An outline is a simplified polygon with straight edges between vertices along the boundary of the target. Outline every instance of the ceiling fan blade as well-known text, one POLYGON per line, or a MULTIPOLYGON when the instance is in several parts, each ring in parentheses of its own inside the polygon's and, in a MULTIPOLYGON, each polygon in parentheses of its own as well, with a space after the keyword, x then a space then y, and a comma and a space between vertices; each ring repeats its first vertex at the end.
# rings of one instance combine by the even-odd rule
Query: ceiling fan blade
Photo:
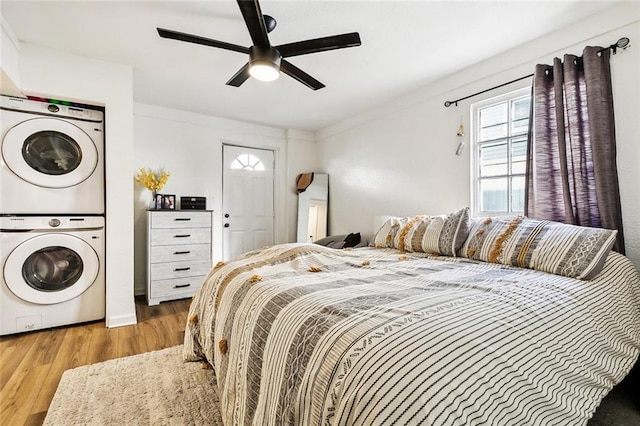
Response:
POLYGON ((250 64, 246 63, 226 84, 231 86, 238 87, 244 83, 250 76, 249 72, 250 64))
POLYGON ((280 65, 280 70, 291 77, 315 91, 322 88, 326 86, 320 82, 306 73, 289 62, 283 59, 280 65))
POLYGON ((283 57, 290 57, 344 48, 360 46, 361 42, 358 32, 344 34, 331 36, 308 40, 284 44, 276 47, 283 57))
POLYGON ((237 0, 239 6, 249 32, 254 46, 264 48, 270 48, 270 43, 267 34, 267 30, 258 0, 237 0))
POLYGON ((180 32, 161 28, 156 28, 160 37, 171 39, 219 48, 249 54, 249 48, 225 42, 210 39, 203 37, 180 32))

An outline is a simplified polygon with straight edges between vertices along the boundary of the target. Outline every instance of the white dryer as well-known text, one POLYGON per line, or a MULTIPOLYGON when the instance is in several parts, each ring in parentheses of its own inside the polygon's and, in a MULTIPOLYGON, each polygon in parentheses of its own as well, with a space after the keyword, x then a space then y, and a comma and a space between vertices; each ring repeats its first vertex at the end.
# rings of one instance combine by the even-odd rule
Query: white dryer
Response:
POLYGON ((103 319, 105 315, 105 267, 104 217, 94 216, 84 217, 22 216, 0 216, 0 267, 0 335, 11 334, 88 321, 103 319))
POLYGON ((102 111, 68 105, 4 96, 0 96, 1 147, 0 176, 0 214, 105 214, 104 172, 104 115, 102 111))

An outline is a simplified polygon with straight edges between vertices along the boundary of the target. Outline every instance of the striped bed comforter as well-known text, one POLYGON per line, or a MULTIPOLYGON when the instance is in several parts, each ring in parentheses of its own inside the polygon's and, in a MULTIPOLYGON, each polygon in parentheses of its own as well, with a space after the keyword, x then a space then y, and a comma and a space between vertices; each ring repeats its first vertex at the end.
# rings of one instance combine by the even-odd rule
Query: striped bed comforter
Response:
POLYGON ((185 337, 185 360, 206 360, 215 367, 224 424, 289 425, 574 425, 585 424, 607 392, 627 374, 640 353, 640 276, 628 259, 612 251, 602 272, 590 282, 530 270, 457 258, 370 248, 342 251, 309 244, 285 244, 255 252, 212 270, 191 306, 185 337))

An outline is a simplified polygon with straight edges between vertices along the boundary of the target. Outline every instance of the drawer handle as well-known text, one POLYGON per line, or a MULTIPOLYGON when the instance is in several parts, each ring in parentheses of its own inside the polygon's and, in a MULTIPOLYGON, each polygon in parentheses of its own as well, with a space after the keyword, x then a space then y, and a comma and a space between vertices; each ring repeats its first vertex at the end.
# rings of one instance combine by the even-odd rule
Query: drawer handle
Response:
POLYGON ((174 221, 189 221, 192 219, 190 218, 175 218, 174 221))
POLYGON ((177 251, 173 253, 175 254, 173 255, 177 255, 188 254, 191 252, 189 251, 177 251))
POLYGON ((187 271, 191 269, 190 267, 186 267, 182 268, 175 268, 174 270, 175 272, 182 271, 187 271))
POLYGON ((190 234, 183 234, 179 235, 174 235, 174 238, 187 238, 191 236, 190 234))
POLYGON ((179 285, 175 285, 174 288, 183 288, 190 287, 190 283, 186 283, 188 284, 179 285))

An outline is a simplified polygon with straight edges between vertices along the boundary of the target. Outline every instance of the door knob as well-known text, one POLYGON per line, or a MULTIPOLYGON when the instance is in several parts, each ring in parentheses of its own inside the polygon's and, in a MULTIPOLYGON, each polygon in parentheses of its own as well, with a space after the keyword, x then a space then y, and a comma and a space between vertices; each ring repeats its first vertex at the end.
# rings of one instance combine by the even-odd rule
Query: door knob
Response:
POLYGON ((225 223, 224 226, 226 228, 227 228, 231 225, 229 223, 225 223))
POLYGON ((229 218, 230 215, 227 213, 223 216, 226 218, 229 218))

